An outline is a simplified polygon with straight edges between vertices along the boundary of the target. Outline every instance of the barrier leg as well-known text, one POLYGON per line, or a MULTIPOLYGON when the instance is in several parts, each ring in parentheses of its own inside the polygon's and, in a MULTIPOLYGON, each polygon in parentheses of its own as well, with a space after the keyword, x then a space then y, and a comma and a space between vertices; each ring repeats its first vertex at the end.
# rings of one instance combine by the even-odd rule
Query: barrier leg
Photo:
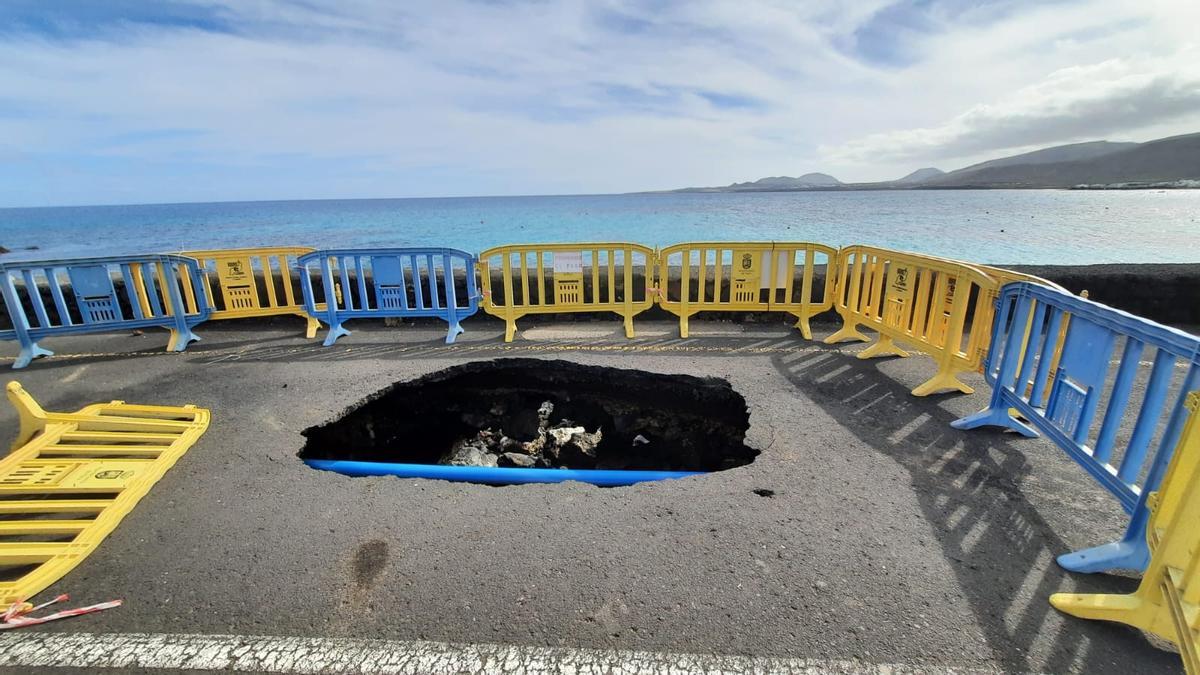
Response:
POLYGON ((680 338, 689 338, 689 316, 685 313, 680 313, 680 338))
POLYGON ((837 331, 825 339, 823 343, 830 344, 834 344, 842 342, 853 341, 867 342, 871 339, 857 330, 858 324, 844 319, 843 326, 837 331))
POLYGON ((1051 595, 1050 602, 1055 608, 1065 613, 1079 618, 1117 622, 1132 626, 1144 630, 1157 633, 1154 618, 1156 612, 1154 606, 1143 599, 1141 586, 1136 593, 1127 595, 1107 594, 1085 594, 1055 593, 1051 595))
POLYGON ((799 329, 804 339, 812 341, 812 336, 811 329, 809 321, 810 317, 806 314, 797 314, 797 321, 794 325, 795 328, 799 329))
POLYGON ((1121 541, 1111 543, 1058 556, 1056 560, 1061 567, 1073 572, 1084 573, 1097 573, 1120 569, 1143 571, 1150 562, 1150 554, 1145 538, 1144 525, 1140 534, 1132 534, 1136 528, 1131 525, 1130 529, 1121 541))
POLYGON ((515 319, 509 317, 506 321, 505 335, 504 340, 506 343, 511 342, 514 340, 516 329, 516 324, 515 319))
POLYGON ((1035 438, 1041 435, 1034 428, 1016 419, 1011 413, 1009 407, 1001 405, 1002 406, 994 406, 951 422, 951 426, 956 429, 967 430, 985 426, 997 426, 1015 431, 1026 437, 1035 438))
POLYGON ((631 338, 635 337, 634 327, 633 322, 633 315, 624 315, 624 325, 625 333, 627 338, 631 338))
POLYGON ((456 317, 450 321, 447 336, 445 340, 446 344, 452 344, 456 341, 457 336, 465 332, 456 317))
POLYGON ((886 335, 880 334, 877 341, 857 354, 857 359, 868 359, 888 356, 907 357, 911 354, 897 346, 891 337, 886 335))
POLYGON ((306 316, 307 325, 305 334, 306 338, 311 339, 315 337, 320 327, 320 322, 315 318, 310 316, 306 316))
POLYGON ((18 433, 11 446, 11 450, 16 450, 24 445, 38 433, 44 429, 48 420, 47 413, 17 381, 10 381, 6 388, 7 396, 18 415, 19 421, 18 433))
POLYGON ((53 355, 52 351, 43 348, 35 341, 27 344, 22 344, 20 350, 19 354, 13 365, 13 369, 20 369, 26 367, 33 360, 40 357, 53 355))
POLYGON ((167 351, 176 351, 181 352, 185 350, 188 344, 192 342, 199 341, 201 338, 191 331, 190 327, 185 325, 181 328, 174 328, 170 329, 170 337, 167 347, 167 351))
POLYGON ((341 322, 337 322, 335 323, 331 323, 326 337, 323 343, 323 346, 332 346, 340 337, 350 335, 351 332, 343 328, 341 322))
POLYGON ((912 390, 913 396, 926 396, 931 394, 950 390, 954 390, 966 394, 974 394, 974 389, 958 380, 956 376, 956 371, 943 367, 931 378, 912 390))
POLYGON ((1145 499, 1139 499, 1123 538, 1119 541, 1058 556, 1057 561, 1060 566, 1070 571, 1082 573, 1095 573, 1118 569, 1144 571, 1149 564, 1151 555, 1147 542, 1147 529, 1150 513, 1145 499))

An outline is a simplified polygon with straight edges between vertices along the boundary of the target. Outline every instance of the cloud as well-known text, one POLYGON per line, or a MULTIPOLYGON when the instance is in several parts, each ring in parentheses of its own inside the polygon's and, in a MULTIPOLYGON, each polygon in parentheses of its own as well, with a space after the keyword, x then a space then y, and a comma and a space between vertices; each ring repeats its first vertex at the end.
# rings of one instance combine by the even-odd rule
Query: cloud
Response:
POLYGON ((1104 138, 1110 134, 1128 133, 1181 118, 1197 119, 1200 108, 1200 50, 1186 49, 1170 60, 1111 59, 1097 64, 1069 67, 1054 72, 1039 83, 1019 89, 996 103, 976 105, 940 126, 892 131, 871 135, 827 150, 829 155, 844 161, 886 160, 925 160, 949 157, 961 157, 1035 145, 1104 138))
POLYGON ((1188 31, 1200 20, 1193 0, 1070 0, 1053 4, 1012 0, 982 8, 957 0, 841 2, 837 0, 698 0, 682 3, 623 0, 447 0, 401 3, 378 0, 206 0, 151 3, 43 3, 21 0, 0 9, 0 205, 196 200, 617 192, 724 183, 825 170, 846 181, 890 178, 911 172, 915 158, 951 159, 1021 143, 1053 143, 1105 133, 1127 135, 1155 121, 1155 133, 1191 130, 1185 112, 1195 75, 1188 31))

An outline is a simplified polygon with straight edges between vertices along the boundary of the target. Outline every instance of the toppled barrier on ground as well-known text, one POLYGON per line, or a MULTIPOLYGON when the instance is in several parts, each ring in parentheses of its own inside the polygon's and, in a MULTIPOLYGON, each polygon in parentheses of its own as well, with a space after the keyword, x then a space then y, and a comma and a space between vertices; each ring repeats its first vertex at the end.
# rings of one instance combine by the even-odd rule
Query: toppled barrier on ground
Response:
POLYGON ((397 383, 367 398, 333 421, 304 430, 307 441, 299 456, 303 459, 449 465, 618 470, 717 471, 751 463, 759 452, 743 443, 750 418, 744 398, 725 380, 584 365, 560 360, 504 359, 458 365, 411 381, 397 383))

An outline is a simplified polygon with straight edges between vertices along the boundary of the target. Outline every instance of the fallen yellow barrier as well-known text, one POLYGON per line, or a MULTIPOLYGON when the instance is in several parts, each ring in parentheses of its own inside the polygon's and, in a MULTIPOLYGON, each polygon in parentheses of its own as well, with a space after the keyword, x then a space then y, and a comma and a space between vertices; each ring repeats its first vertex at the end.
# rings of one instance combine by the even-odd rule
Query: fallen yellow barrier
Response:
POLYGON ((119 401, 88 406, 75 413, 46 413, 17 382, 8 382, 7 395, 19 415, 19 430, 11 452, 0 464, 0 535, 21 535, 28 540, 0 542, 0 566, 34 566, 17 579, 0 582, 0 604, 26 600, 58 580, 88 556, 161 477, 191 446, 208 427, 209 411, 190 405, 179 407, 132 405, 119 401))
POLYGON ((806 242, 687 242, 666 247, 658 252, 658 302, 663 309, 679 316, 681 337, 688 337, 688 321, 690 316, 703 311, 723 311, 786 312, 797 316, 796 326, 806 339, 811 339, 810 318, 832 308, 834 291, 834 264, 837 259, 837 248, 806 242), (678 282, 672 280, 671 269, 678 269, 678 282), (819 289, 819 297, 814 301, 814 289, 819 289), (818 270, 823 274, 818 284, 816 276, 818 270))
POLYGON ((1151 512, 1147 535, 1151 559, 1137 590, 1129 595, 1056 593, 1049 598, 1052 605, 1065 613, 1082 618, 1120 622, 1154 634, 1177 645, 1187 673, 1194 675, 1200 674, 1200 424, 1197 410, 1200 406, 1200 392, 1191 392, 1186 403, 1190 416, 1159 489, 1147 499, 1151 512))

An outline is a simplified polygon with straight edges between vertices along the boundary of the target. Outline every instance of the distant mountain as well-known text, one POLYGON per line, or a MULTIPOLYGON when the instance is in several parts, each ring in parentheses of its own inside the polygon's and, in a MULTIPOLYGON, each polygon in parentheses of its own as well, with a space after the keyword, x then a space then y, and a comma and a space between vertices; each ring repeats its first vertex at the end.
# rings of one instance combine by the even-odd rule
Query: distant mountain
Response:
POLYGON ((928 167, 919 169, 899 179, 891 182, 898 184, 909 185, 923 183, 938 177, 946 175, 946 172, 936 168, 928 167))
POLYGON ((923 183, 921 187, 1019 187, 1058 188, 1100 184, 1163 183, 1200 179, 1200 132, 1137 144, 1118 143, 1064 146, 967 167, 923 183), (1057 155, 1077 158, 1072 160, 1044 161, 1044 157, 1057 155), (1080 158, 1076 151, 1081 146, 1089 146, 1080 158), (1120 146, 1114 152, 1110 146, 1120 146), (1036 155, 1031 162, 1028 155, 1036 155))
POLYGON ((752 182, 734 183, 728 186, 720 187, 696 188, 684 188, 672 192, 767 192, 799 190, 817 188, 829 188, 844 185, 836 178, 824 173, 808 173, 798 177, 779 176, 762 178, 752 182))
POLYGON ((1018 165, 1033 165, 1088 160, 1136 147, 1139 143, 1125 142, 1093 141, 1052 147, 1002 158, 990 160, 953 171, 949 175, 962 175, 988 169, 1018 165))
POLYGON ((986 161, 946 173, 936 168, 921 168, 898 180, 868 183, 844 183, 825 173, 809 173, 799 177, 769 177, 722 187, 688 188, 668 192, 766 192, 812 190, 865 190, 965 188, 1066 188, 1082 186, 1097 187, 1190 187, 1200 180, 1200 132, 1141 143, 1097 141, 1063 145, 986 161))

